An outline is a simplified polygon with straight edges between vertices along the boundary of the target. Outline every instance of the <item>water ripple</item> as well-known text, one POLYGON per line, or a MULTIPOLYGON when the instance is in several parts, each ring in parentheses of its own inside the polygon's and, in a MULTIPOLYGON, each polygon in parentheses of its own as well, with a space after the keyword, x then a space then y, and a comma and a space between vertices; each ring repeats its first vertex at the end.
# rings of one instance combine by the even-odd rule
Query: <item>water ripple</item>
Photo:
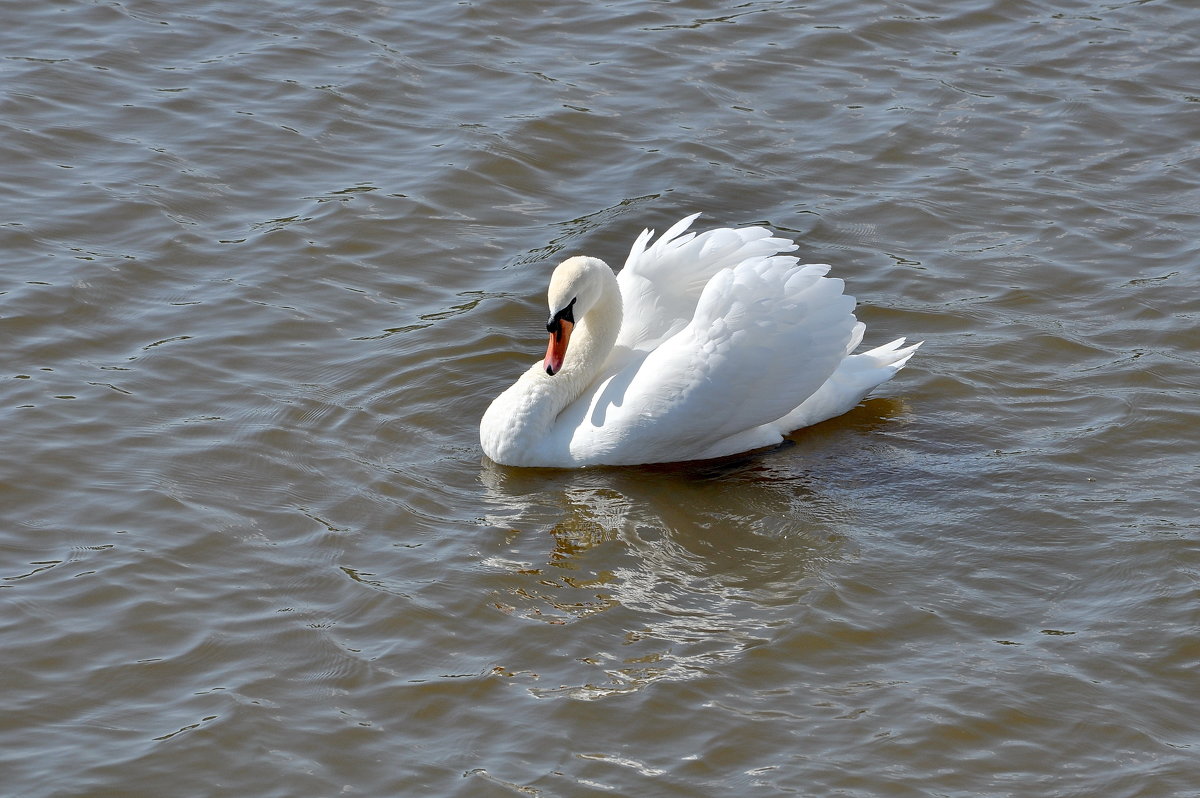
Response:
POLYGON ((770 0, 726 8, 682 4, 362 3, 347 8, 290 3, 94 4, 71 1, 16 10, 0 34, 0 181, 10 201, 0 222, 3 446, 0 639, 7 661, 1 759, 8 790, 19 795, 198 794, 280 795, 875 794, 1188 794, 1197 779, 1191 718, 1197 558, 1195 529, 1196 323, 1197 111, 1187 12, 1167 2, 1055 7, 976 0, 936 9, 839 2, 819 9, 770 0), (858 409, 757 456, 709 464, 572 472, 507 470, 482 461, 475 425, 487 402, 540 353, 548 264, 583 251, 619 264, 636 232, 700 210, 706 224, 767 223, 798 238, 804 259, 832 263, 855 292, 871 343, 906 334, 927 342, 911 366, 858 409))

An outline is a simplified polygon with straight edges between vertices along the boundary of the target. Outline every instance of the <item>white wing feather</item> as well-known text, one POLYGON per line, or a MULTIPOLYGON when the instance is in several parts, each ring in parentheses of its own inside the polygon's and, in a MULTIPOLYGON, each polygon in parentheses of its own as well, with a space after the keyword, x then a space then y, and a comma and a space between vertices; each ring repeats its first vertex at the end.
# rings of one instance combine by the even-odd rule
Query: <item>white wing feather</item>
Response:
POLYGON ((691 320, 701 293, 711 277, 723 269, 735 266, 744 260, 795 250, 798 246, 789 240, 773 237, 770 231, 762 227, 717 229, 698 234, 685 232, 700 214, 694 214, 673 225, 648 248, 653 231, 645 229, 635 242, 623 268, 617 278, 622 297, 624 321, 615 345, 637 350, 651 349, 679 331, 691 320))
POLYGON ((737 451, 778 442, 782 433, 773 425, 796 409, 797 400, 814 394, 838 368, 859 326, 853 314, 854 298, 844 295, 842 280, 824 278, 828 265, 798 266, 794 257, 775 256, 753 258, 714 275, 703 289, 691 321, 653 351, 629 363, 593 394, 585 413, 580 413, 571 444, 572 451, 617 451, 625 462, 644 462, 656 452, 671 451, 671 459, 689 459, 733 453, 720 450, 722 441, 733 436, 743 444, 746 432, 769 425, 751 437, 763 439, 737 451))

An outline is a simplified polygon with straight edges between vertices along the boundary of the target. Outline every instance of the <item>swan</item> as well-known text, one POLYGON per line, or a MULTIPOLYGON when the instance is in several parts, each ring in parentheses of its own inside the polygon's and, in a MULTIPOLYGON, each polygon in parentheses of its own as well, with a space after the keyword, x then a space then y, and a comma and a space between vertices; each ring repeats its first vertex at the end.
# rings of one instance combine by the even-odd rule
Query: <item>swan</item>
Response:
POLYGON ((779 444, 786 433, 843 414, 904 366, 921 343, 905 346, 905 337, 855 355, 866 328, 854 315, 855 298, 843 294, 843 280, 827 277, 828 264, 800 265, 795 257, 779 254, 797 249, 797 245, 760 227, 714 229, 698 234, 686 232, 700 214, 692 214, 672 226, 650 246, 654 231, 644 230, 636 240, 619 276, 600 259, 575 255, 554 269, 548 290, 549 338, 546 354, 491 403, 480 420, 480 442, 487 457, 501 465, 535 467, 619 466, 716 458, 779 444))

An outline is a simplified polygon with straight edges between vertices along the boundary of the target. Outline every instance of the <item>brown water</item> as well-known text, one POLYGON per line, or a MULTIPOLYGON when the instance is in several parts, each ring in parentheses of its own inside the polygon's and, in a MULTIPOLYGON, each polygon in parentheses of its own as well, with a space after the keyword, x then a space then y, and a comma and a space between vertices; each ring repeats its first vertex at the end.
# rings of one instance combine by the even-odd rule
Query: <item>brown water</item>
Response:
POLYGON ((0 28, 0 326, 3 476, 0 485, 0 794, 15 796, 1190 796, 1200 794, 1200 529, 1200 333, 1200 17, 1189 2, 566 2, 94 2, 6 3, 0 28), (782 449, 724 463, 571 472, 503 469, 483 462, 476 436, 480 412, 540 352, 548 265, 579 251, 619 263, 635 235, 701 209, 708 225, 766 223, 799 239, 804 259, 832 263, 858 298, 871 345, 905 334, 927 342, 907 369, 849 415, 799 433, 782 449))

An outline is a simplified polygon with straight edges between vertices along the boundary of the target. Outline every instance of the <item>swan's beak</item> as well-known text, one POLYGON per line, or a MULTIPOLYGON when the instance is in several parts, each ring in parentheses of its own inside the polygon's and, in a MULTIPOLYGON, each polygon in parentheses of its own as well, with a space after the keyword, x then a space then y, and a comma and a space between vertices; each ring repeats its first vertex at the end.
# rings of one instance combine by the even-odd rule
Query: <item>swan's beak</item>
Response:
POLYGON ((562 367, 571 333, 574 326, 573 322, 565 318, 559 318, 556 323, 551 325, 549 341, 544 361, 544 367, 547 375, 555 375, 562 367))

